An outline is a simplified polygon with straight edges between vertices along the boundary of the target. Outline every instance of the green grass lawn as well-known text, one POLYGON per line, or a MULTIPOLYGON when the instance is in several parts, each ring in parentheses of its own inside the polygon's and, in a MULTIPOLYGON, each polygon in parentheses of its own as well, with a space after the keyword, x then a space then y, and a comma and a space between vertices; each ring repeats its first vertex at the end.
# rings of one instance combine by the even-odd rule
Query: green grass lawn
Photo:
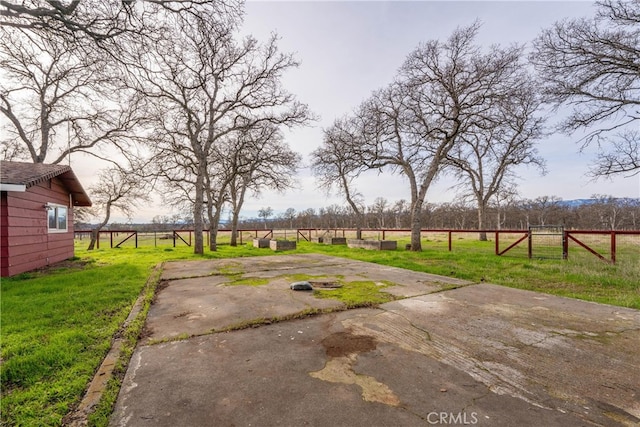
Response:
MULTIPOLYGON (((78 403, 90 379, 108 350, 112 339, 119 330, 155 265, 160 262, 175 259, 218 258, 274 254, 269 250, 244 246, 236 248, 221 245, 217 252, 196 257, 188 247, 155 247, 113 249, 105 248, 91 252, 84 250, 84 243, 75 250, 78 260, 63 267, 1 280, 1 297, 1 425, 38 426, 61 425, 63 417, 78 403)), ((456 241, 452 252, 446 251, 446 243, 425 241, 423 253, 415 253, 402 250, 379 252, 300 242, 297 251, 288 253, 321 253, 460 278, 476 282, 485 282, 640 309, 640 253, 637 246, 627 248, 620 244, 617 266, 608 264, 583 251, 572 251, 569 260, 529 260, 518 247, 507 256, 498 257, 493 254, 493 243, 468 240, 456 241)), ((106 415, 93 422, 99 425, 106 423, 106 415)), ((364 292, 365 298, 369 295, 376 304, 376 293, 364 292)))

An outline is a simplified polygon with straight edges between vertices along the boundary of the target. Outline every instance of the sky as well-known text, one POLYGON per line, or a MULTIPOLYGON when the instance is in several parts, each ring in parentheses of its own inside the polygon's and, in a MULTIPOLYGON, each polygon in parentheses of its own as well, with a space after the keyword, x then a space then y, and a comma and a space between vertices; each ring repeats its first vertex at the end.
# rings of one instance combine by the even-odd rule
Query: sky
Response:
MULTIPOLYGON (((481 45, 518 43, 528 45, 541 30, 564 18, 593 16, 595 10, 591 2, 579 1, 466 1, 279 1, 249 0, 246 4, 242 33, 251 34, 259 40, 266 40, 273 31, 280 36, 279 46, 282 51, 292 53, 302 64, 284 76, 283 84, 320 118, 310 126, 286 132, 286 140, 291 148, 303 155, 303 165, 298 174, 297 187, 283 194, 266 192, 259 197, 248 197, 241 216, 246 218, 257 217, 258 209, 271 206, 276 215, 292 207, 298 212, 309 208, 317 209, 333 204, 344 205, 344 199, 338 194, 328 195, 316 187, 309 168, 309 154, 322 144, 322 129, 330 126, 335 118, 348 114, 374 91, 390 83, 406 57, 419 43, 435 39, 445 40, 457 27, 466 26, 478 20, 483 24, 476 41, 481 45)), ((575 137, 555 133, 539 143, 538 150, 547 163, 548 173, 542 177, 537 169, 517 168, 519 197, 531 199, 541 196, 556 196, 565 200, 587 198, 594 194, 604 194, 616 197, 640 197, 640 176, 593 181, 587 174, 594 152, 588 149, 581 154, 575 137)), ((410 200, 407 180, 389 173, 372 172, 364 176, 355 184, 369 206, 379 196, 392 203, 400 199, 410 200)), ((442 177, 427 193, 427 202, 434 203, 454 201, 453 178, 442 177)), ((71 164, 86 188, 94 180, 96 165, 82 159, 71 164)), ((147 221, 159 214, 163 215, 171 213, 159 204, 138 210, 132 222, 147 221)))

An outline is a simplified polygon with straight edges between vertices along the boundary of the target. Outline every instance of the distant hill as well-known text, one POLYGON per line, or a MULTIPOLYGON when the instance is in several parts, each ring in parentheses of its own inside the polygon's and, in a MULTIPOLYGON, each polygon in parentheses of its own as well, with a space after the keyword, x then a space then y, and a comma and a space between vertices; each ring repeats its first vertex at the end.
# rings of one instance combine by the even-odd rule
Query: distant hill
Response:
MULTIPOLYGON (((575 208, 585 205, 591 205, 599 202, 599 199, 575 199, 571 200, 563 200, 559 202, 559 205, 564 206, 575 208)), ((618 204, 625 205, 635 203, 640 203, 640 198, 616 198, 614 199, 618 204)))

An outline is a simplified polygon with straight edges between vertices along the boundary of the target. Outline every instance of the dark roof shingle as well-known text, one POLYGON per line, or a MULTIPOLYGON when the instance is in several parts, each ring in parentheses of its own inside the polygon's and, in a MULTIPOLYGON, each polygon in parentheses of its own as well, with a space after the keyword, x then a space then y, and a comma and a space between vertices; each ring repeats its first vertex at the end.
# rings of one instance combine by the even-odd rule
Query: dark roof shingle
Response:
POLYGON ((25 185, 27 188, 56 177, 61 180, 72 195, 75 206, 91 206, 91 201, 70 166, 64 165, 32 163, 3 161, 0 161, 0 183, 9 184, 25 185))

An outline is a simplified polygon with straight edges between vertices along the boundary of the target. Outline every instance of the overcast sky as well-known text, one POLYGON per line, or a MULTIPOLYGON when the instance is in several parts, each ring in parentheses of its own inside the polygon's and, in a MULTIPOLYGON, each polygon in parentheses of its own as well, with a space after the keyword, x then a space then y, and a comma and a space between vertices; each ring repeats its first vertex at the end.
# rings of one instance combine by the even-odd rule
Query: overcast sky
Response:
MULTIPOLYGON (((284 85, 321 118, 313 126, 287 133, 287 141, 292 149, 303 154, 305 164, 309 163, 308 154, 321 144, 323 127, 329 127, 335 118, 347 114, 375 90, 388 84, 410 51, 423 41, 447 38, 456 27, 469 25, 478 18, 483 24, 477 40, 481 45, 519 43, 528 44, 541 30, 556 21, 569 17, 594 16, 592 2, 576 1, 565 2, 547 1, 524 2, 446 1, 276 1, 248 0, 242 33, 252 34, 260 40, 266 40, 271 32, 276 32, 281 38, 279 45, 283 52, 292 52, 301 63, 300 67, 286 75, 284 85)), ((548 174, 541 177, 537 170, 524 168, 518 169, 520 197, 525 198, 552 195, 567 199, 589 198, 592 194, 605 194, 617 197, 640 197, 640 176, 593 182, 586 175, 593 151, 580 154, 576 139, 558 133, 541 142, 538 149, 547 162, 548 174)), ((291 207, 297 211, 344 203, 339 195, 327 196, 316 188, 308 168, 303 168, 299 175, 299 188, 283 194, 265 193, 260 199, 248 198, 242 213, 242 217, 255 217, 259 208, 270 206, 277 214, 291 207)), ((376 197, 383 197, 393 202, 402 198, 410 200, 407 181, 394 175, 372 173, 360 180, 357 185, 367 204, 372 204, 376 197)), ((428 202, 453 201, 455 194, 450 188, 454 181, 445 177, 432 187, 427 195, 428 202)), ((154 215, 169 213, 158 209, 144 210, 136 216, 136 220, 151 219, 154 215)), ((79 168, 74 165, 82 181, 88 165, 79 168)))

